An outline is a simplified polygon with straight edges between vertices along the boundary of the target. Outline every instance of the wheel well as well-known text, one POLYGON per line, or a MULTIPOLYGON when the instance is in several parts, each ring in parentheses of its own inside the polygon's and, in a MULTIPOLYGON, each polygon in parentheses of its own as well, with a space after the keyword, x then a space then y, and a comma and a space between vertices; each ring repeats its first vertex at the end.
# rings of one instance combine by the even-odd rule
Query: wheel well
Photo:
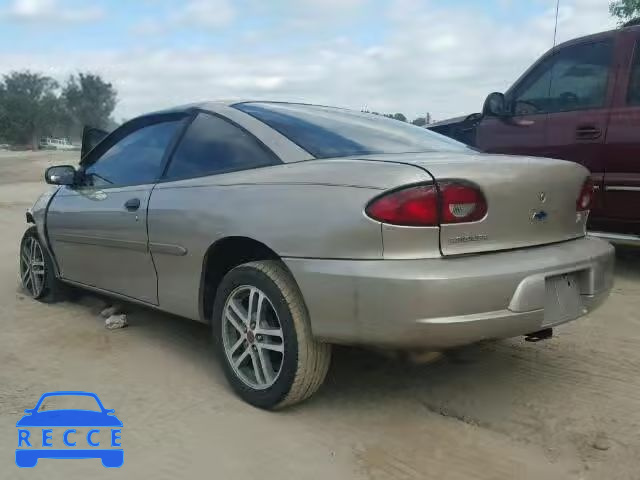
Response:
POLYGON ((212 315, 215 298, 215 294, 222 279, 229 271, 237 266, 248 262, 260 260, 276 260, 280 258, 274 251, 262 243, 247 237, 227 237, 216 242, 209 247, 204 257, 200 293, 200 315, 203 320, 209 321, 212 315))

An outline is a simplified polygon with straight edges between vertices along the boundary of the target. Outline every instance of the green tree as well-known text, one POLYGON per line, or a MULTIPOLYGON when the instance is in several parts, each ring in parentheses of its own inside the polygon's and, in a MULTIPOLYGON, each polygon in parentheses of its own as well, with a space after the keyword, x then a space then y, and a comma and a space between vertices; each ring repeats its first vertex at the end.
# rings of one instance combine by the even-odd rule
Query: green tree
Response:
POLYGON ((28 71, 12 72, 4 76, 0 91, 0 136, 9 142, 17 144, 29 144, 33 147, 37 146, 38 136, 51 133, 50 131, 57 122, 60 112, 56 92, 59 85, 52 78, 28 71))
POLYGON ((424 117, 419 117, 415 119, 411 122, 414 125, 423 127, 424 126, 427 124, 426 118, 424 117))
POLYGON ((117 93, 112 84, 104 81, 100 76, 89 73, 81 73, 77 76, 70 76, 62 92, 62 98, 68 114, 76 129, 80 130, 86 125, 98 128, 108 128, 113 122, 110 117, 117 103, 117 93))
POLYGON ((5 106, 5 90, 4 83, 0 81, 0 143, 4 143, 8 141, 7 133, 8 125, 8 119, 5 106))
POLYGON ((610 2, 609 9, 611 15, 619 19, 619 24, 623 24, 640 16, 640 0, 615 0, 610 2))
MULTIPOLYGON (((407 122, 407 119, 405 115, 401 113, 396 113, 394 114, 384 114, 385 117, 397 120, 404 122, 407 122)), ((375 113, 377 112, 372 112, 375 113)))

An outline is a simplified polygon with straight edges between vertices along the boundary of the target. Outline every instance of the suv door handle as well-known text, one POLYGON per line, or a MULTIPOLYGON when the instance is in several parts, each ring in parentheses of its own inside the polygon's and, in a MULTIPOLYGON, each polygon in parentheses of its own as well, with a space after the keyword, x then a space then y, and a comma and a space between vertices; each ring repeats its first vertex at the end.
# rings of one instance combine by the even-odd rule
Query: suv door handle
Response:
POLYGON ((137 198, 133 198, 128 200, 127 200, 124 205, 127 210, 130 211, 137 211, 140 207, 140 200, 137 198))
POLYGON ((600 138, 602 134, 601 129, 595 126, 589 125, 587 126, 581 126, 577 127, 576 132, 576 139, 581 140, 591 140, 600 138))

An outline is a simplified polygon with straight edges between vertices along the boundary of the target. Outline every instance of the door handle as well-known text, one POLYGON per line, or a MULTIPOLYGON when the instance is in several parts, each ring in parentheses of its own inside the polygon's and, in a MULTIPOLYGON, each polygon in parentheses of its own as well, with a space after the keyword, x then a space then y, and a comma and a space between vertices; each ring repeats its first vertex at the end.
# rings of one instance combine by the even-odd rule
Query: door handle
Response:
POLYGON ((577 127, 576 132, 576 140, 592 140, 597 139, 601 137, 602 133, 601 129, 595 126, 590 125, 588 126, 581 126, 577 127))
POLYGON ((124 205, 127 210, 130 211, 137 211, 140 207, 140 200, 137 198, 133 198, 128 200, 127 200, 124 205))

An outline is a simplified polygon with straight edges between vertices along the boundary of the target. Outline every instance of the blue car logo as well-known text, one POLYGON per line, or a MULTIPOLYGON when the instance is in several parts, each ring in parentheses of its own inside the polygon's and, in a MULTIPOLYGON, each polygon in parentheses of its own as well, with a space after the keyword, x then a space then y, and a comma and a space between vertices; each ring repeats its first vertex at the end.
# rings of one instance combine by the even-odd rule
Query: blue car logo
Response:
POLYGON ((23 468, 35 467, 40 458, 65 459, 77 459, 100 458, 104 467, 113 468, 121 467, 123 463, 123 450, 121 446, 121 428, 123 424, 114 414, 114 410, 105 408, 96 393, 77 391, 57 391, 43 394, 33 409, 24 410, 26 414, 17 422, 18 432, 18 447, 16 451, 16 466, 23 468), (46 398, 62 396, 69 397, 79 397, 86 401, 88 397, 94 399, 98 408, 94 410, 68 409, 40 409, 46 398))
POLYGON ((539 211, 535 211, 532 213, 531 220, 534 221, 539 222, 543 222, 547 220, 548 216, 547 212, 543 210, 539 211))

